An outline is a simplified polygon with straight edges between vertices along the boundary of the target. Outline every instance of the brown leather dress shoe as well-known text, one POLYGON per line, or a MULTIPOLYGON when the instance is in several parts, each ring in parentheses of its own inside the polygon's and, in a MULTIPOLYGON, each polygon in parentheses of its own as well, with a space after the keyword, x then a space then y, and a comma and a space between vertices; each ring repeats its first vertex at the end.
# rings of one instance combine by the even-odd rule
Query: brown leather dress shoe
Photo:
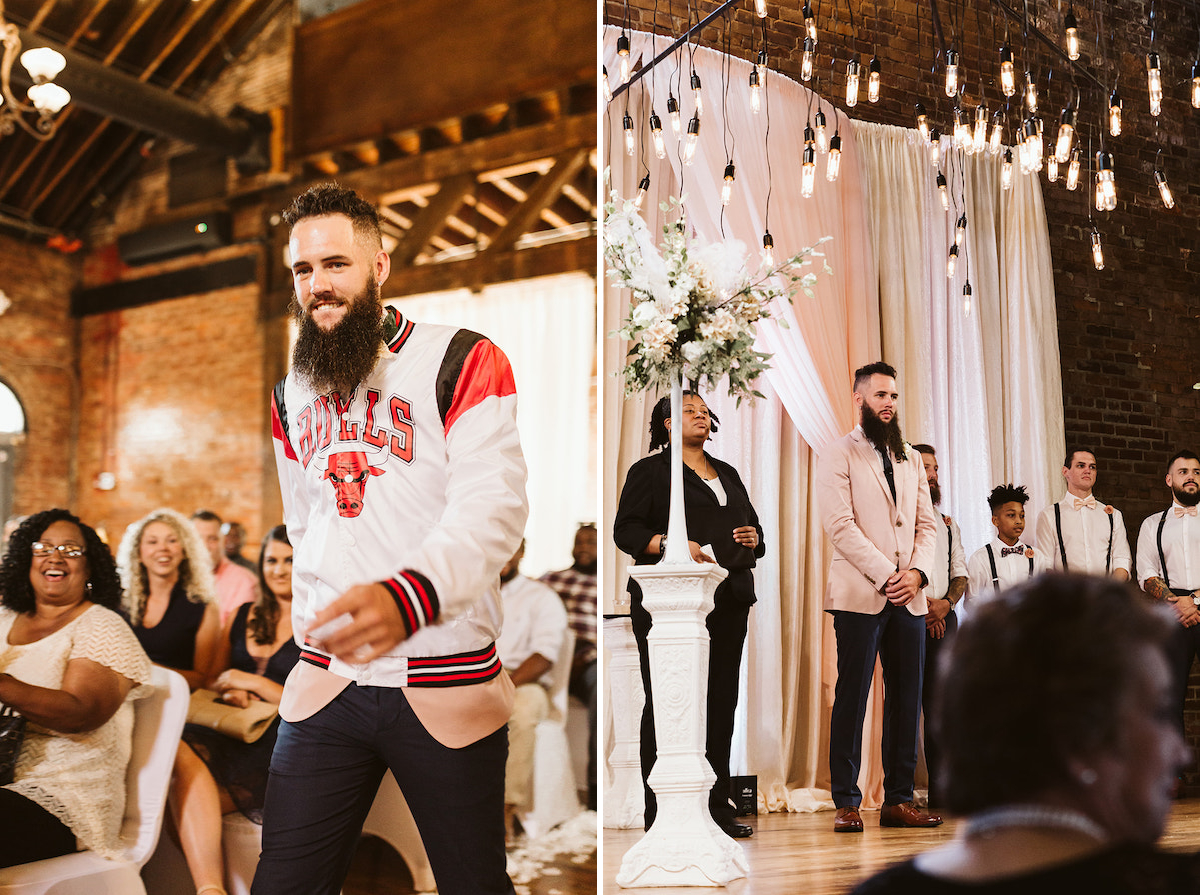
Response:
POLYGON ((940 825, 943 821, 940 815, 922 812, 915 807, 914 803, 910 801, 905 803, 883 806, 880 817, 880 825, 884 827, 908 827, 922 828, 940 825))
POLYGON ((853 806, 848 806, 837 809, 834 825, 834 833, 863 832, 863 823, 857 807, 853 806))

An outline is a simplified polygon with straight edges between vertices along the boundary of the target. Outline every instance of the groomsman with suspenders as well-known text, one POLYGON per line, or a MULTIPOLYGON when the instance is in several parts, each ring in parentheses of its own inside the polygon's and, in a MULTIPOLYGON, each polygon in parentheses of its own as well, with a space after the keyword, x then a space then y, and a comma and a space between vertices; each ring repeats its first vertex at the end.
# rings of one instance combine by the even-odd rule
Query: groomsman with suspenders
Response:
POLYGON ((977 600, 987 599, 1005 589, 1046 570, 1047 563, 1043 554, 1020 540, 1025 528, 1025 505, 1029 498, 1025 487, 1006 484, 998 486, 989 494, 988 501, 997 535, 992 541, 973 553, 968 563, 967 599, 972 607, 977 600))
POLYGON ((1062 470, 1068 491, 1060 501, 1042 510, 1038 517, 1035 533, 1037 546, 1052 568, 1057 570, 1111 576, 1121 581, 1130 580, 1131 555, 1122 514, 1112 506, 1099 503, 1091 493, 1097 479, 1097 461, 1094 452, 1079 447, 1068 452, 1062 470))
POLYGON ((1200 502, 1200 458, 1191 450, 1180 450, 1169 462, 1166 483, 1173 495, 1172 506, 1146 518, 1141 525, 1137 546, 1137 566, 1141 586, 1151 598, 1173 604, 1180 624, 1171 645, 1171 650, 1177 686, 1178 725, 1183 730, 1183 710, 1186 699, 1188 678, 1193 658, 1200 652, 1200 592, 1200 519, 1197 515, 1197 506, 1200 502))

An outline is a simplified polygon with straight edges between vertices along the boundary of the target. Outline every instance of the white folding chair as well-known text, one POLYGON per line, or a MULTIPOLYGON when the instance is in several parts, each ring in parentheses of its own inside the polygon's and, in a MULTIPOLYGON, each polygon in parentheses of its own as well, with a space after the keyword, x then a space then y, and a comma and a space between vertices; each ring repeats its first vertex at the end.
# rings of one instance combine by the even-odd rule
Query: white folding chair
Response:
POLYGON ((575 633, 567 627, 558 655, 550 672, 548 691, 550 710, 547 718, 538 723, 535 733, 532 809, 518 816, 528 837, 537 837, 578 814, 581 810, 572 769, 566 726, 568 706, 568 686, 574 653, 575 633))
POLYGON ((122 853, 117 859, 107 859, 88 850, 0 870, 0 893, 26 895, 144 895, 145 889, 140 876, 140 869, 154 850, 162 828, 166 798, 174 761, 189 703, 189 688, 181 674, 155 665, 152 670, 154 693, 136 701, 132 751, 126 777, 126 802, 120 837, 122 853))

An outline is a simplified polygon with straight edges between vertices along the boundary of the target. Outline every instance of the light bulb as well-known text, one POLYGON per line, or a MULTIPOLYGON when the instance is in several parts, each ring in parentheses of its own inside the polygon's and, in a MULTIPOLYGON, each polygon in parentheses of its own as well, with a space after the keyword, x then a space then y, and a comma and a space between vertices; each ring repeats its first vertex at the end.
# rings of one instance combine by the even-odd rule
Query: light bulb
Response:
POLYGON ((948 192, 947 181, 943 173, 939 171, 936 178, 936 183, 939 196, 943 210, 949 210, 949 196, 948 192))
POLYGON ((1012 51, 1007 45, 1002 45, 999 49, 1001 73, 1001 87, 1003 94, 1007 97, 1012 97, 1015 93, 1015 74, 1012 51))
POLYGON ((693 71, 690 78, 690 84, 693 95, 695 111, 694 112, 695 117, 700 117, 703 113, 703 104, 701 88, 701 78, 693 71))
POLYGON ((964 108, 958 107, 954 113, 954 118, 955 122, 953 132, 953 137, 954 147, 957 149, 965 150, 972 141, 972 136, 968 113, 964 108))
POLYGON ((878 57, 874 56, 869 63, 868 94, 868 101, 875 104, 879 101, 881 81, 881 66, 878 57))
POLYGON ((1109 131, 1112 136, 1119 136, 1121 133, 1122 117, 1122 101, 1117 91, 1114 89, 1110 97, 1109 113, 1108 117, 1109 123, 1109 131))
POLYGON ((1025 74, 1026 79, 1025 96, 1025 100, 1028 110, 1031 115, 1037 112, 1038 102, 1038 98, 1036 82, 1031 73, 1027 70, 1025 74))
POLYGON ((820 108, 814 116, 815 126, 815 138, 816 148, 819 153, 823 154, 828 150, 827 127, 827 120, 825 115, 820 108))
POLYGON ((767 15, 767 8, 765 0, 756 0, 755 5, 757 16, 764 19, 767 15))
POLYGON ((668 116, 674 133, 676 137, 680 137, 682 130, 678 100, 671 94, 668 95, 667 106, 668 116))
POLYGON ((759 73, 757 65, 754 65, 749 76, 750 98, 750 104, 752 112, 756 114, 760 112, 761 108, 761 96, 762 90, 759 73))
POLYGON ((945 95, 948 97, 953 97, 957 95, 958 89, 958 53, 954 50, 946 50, 946 57, 945 82, 945 95))
POLYGON ((36 84, 42 84, 53 80, 65 67, 66 61, 62 54, 48 47, 40 47, 24 51, 20 57, 20 61, 36 84))
POLYGON ((919 101, 915 106, 917 124, 922 140, 928 142, 930 137, 927 113, 925 107, 919 101))
POLYGON ((1001 151, 1003 140, 1003 125, 1000 113, 998 111, 993 120, 990 138, 989 137, 988 152, 992 155, 998 155, 1001 151))
POLYGON ((694 159, 697 145, 700 128, 700 119, 694 115, 688 122, 684 153, 684 160, 685 164, 691 165, 694 159))
POLYGON ((969 280, 964 284, 963 293, 963 305, 964 315, 969 317, 972 310, 972 298, 973 292, 969 280))
POLYGON ((1095 206, 1097 210, 1106 211, 1111 211, 1115 209, 1116 203, 1115 175, 1113 167, 1112 154, 1102 150, 1097 153, 1097 172, 1095 206))
POLYGON ((1161 111, 1162 91, 1159 55, 1155 51, 1147 54, 1147 74, 1150 112, 1152 116, 1158 116, 1161 111))
POLYGON ((1154 170, 1154 178, 1159 190, 1164 206, 1169 209, 1173 208, 1175 204, 1173 196, 1164 172, 1160 169, 1154 170))
POLYGON ((967 227, 967 217, 965 212, 963 212, 956 223, 955 230, 955 244, 961 246, 964 239, 967 227))
POLYGON ((803 133, 803 143, 805 147, 811 146, 815 144, 815 132, 811 123, 806 123, 803 133))
POLYGON ((617 50, 620 61, 620 74, 622 84, 628 83, 630 72, 630 39, 628 35, 623 32, 617 39, 617 50))
POLYGON ((1093 262, 1096 270, 1101 271, 1104 269, 1104 260, 1100 234, 1097 228, 1093 226, 1091 234, 1091 238, 1093 262))
POLYGON ((940 166, 941 146, 941 134, 939 128, 935 127, 930 131, 930 142, 929 151, 931 164, 936 167, 940 166))
POLYGON ((815 41, 810 37, 804 39, 804 45, 801 67, 801 76, 802 80, 807 81, 811 80, 813 74, 815 51, 815 41))
POLYGON ((605 102, 611 102, 612 98, 612 93, 607 72, 606 67, 602 66, 601 86, 605 102))
POLYGON ((1054 154, 1058 162, 1066 163, 1069 159, 1077 121, 1077 113, 1075 109, 1069 106, 1061 112, 1060 125, 1054 154))
POLYGON ((949 251, 946 274, 948 279, 952 279, 955 273, 959 252, 959 248, 957 244, 952 244, 949 251))
POLYGON ((656 112, 652 111, 649 122, 655 153, 657 158, 662 159, 666 157, 665 142, 663 136, 661 118, 657 116, 656 112))
POLYGON ((829 143, 829 147, 826 172, 826 178, 828 182, 834 182, 837 180, 840 170, 841 147, 842 143, 840 136, 840 132, 835 132, 829 143))
POLYGON ((1013 161, 1011 149, 1005 149, 1003 159, 1001 173, 1001 183, 1002 189, 1006 191, 1012 189, 1012 177, 1013 161))
POLYGON ((804 199, 812 196, 815 180, 815 151, 811 144, 806 146, 803 152, 801 195, 804 199))
POLYGON ((633 121, 630 114, 626 112, 623 117, 624 142, 626 151, 628 155, 633 156, 635 149, 635 138, 633 121))
POLYGON ((1069 191, 1074 191, 1078 188, 1081 167, 1080 160, 1080 151, 1077 147, 1072 150, 1068 167, 1066 182, 1066 186, 1069 191))
POLYGON ((1193 63, 1192 70, 1191 105, 1195 108, 1200 108, 1200 58, 1193 63))
POLYGON ((973 145, 973 151, 975 154, 982 153, 987 146, 988 124, 988 114, 986 106, 981 103, 976 109, 973 145))
POLYGON ((27 91, 27 97, 37 110, 44 115, 53 115, 60 111, 70 100, 70 93, 57 84, 47 82, 34 84, 27 91))
POLYGON ((857 59, 850 59, 847 64, 846 81, 846 103, 848 107, 852 107, 857 104, 858 94, 860 65, 857 59))
POLYGON ((774 243, 772 235, 767 230, 764 234, 762 243, 763 247, 761 256, 763 265, 769 269, 774 268, 774 243))
POLYGON ((815 17, 812 11, 809 0, 805 0, 802 12, 806 37, 815 43, 818 38, 815 17))
POLYGON ((731 161, 725 166, 721 194, 721 202, 723 206, 728 206, 732 196, 732 192, 736 177, 735 165, 731 161))
POLYGON ((1059 163, 1057 157, 1052 155, 1047 158, 1046 162, 1047 180, 1052 183, 1056 182, 1058 178, 1058 167, 1059 163))
POLYGON ((648 174, 640 180, 637 194, 635 200, 635 207, 640 210, 642 208, 644 199, 650 186, 650 178, 648 174))
POLYGON ((1072 9, 1069 10, 1064 18, 1064 25, 1066 40, 1067 56, 1073 61, 1077 60, 1080 55, 1078 29, 1077 21, 1072 9))

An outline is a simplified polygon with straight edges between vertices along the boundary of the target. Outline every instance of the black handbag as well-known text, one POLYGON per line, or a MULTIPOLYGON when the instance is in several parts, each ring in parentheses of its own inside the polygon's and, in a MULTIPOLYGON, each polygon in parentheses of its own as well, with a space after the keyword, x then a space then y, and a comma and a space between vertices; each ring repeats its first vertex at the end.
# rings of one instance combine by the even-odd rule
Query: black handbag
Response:
POLYGON ((0 786, 11 784, 14 779, 15 769, 24 736, 26 719, 9 706, 0 704, 0 786))

